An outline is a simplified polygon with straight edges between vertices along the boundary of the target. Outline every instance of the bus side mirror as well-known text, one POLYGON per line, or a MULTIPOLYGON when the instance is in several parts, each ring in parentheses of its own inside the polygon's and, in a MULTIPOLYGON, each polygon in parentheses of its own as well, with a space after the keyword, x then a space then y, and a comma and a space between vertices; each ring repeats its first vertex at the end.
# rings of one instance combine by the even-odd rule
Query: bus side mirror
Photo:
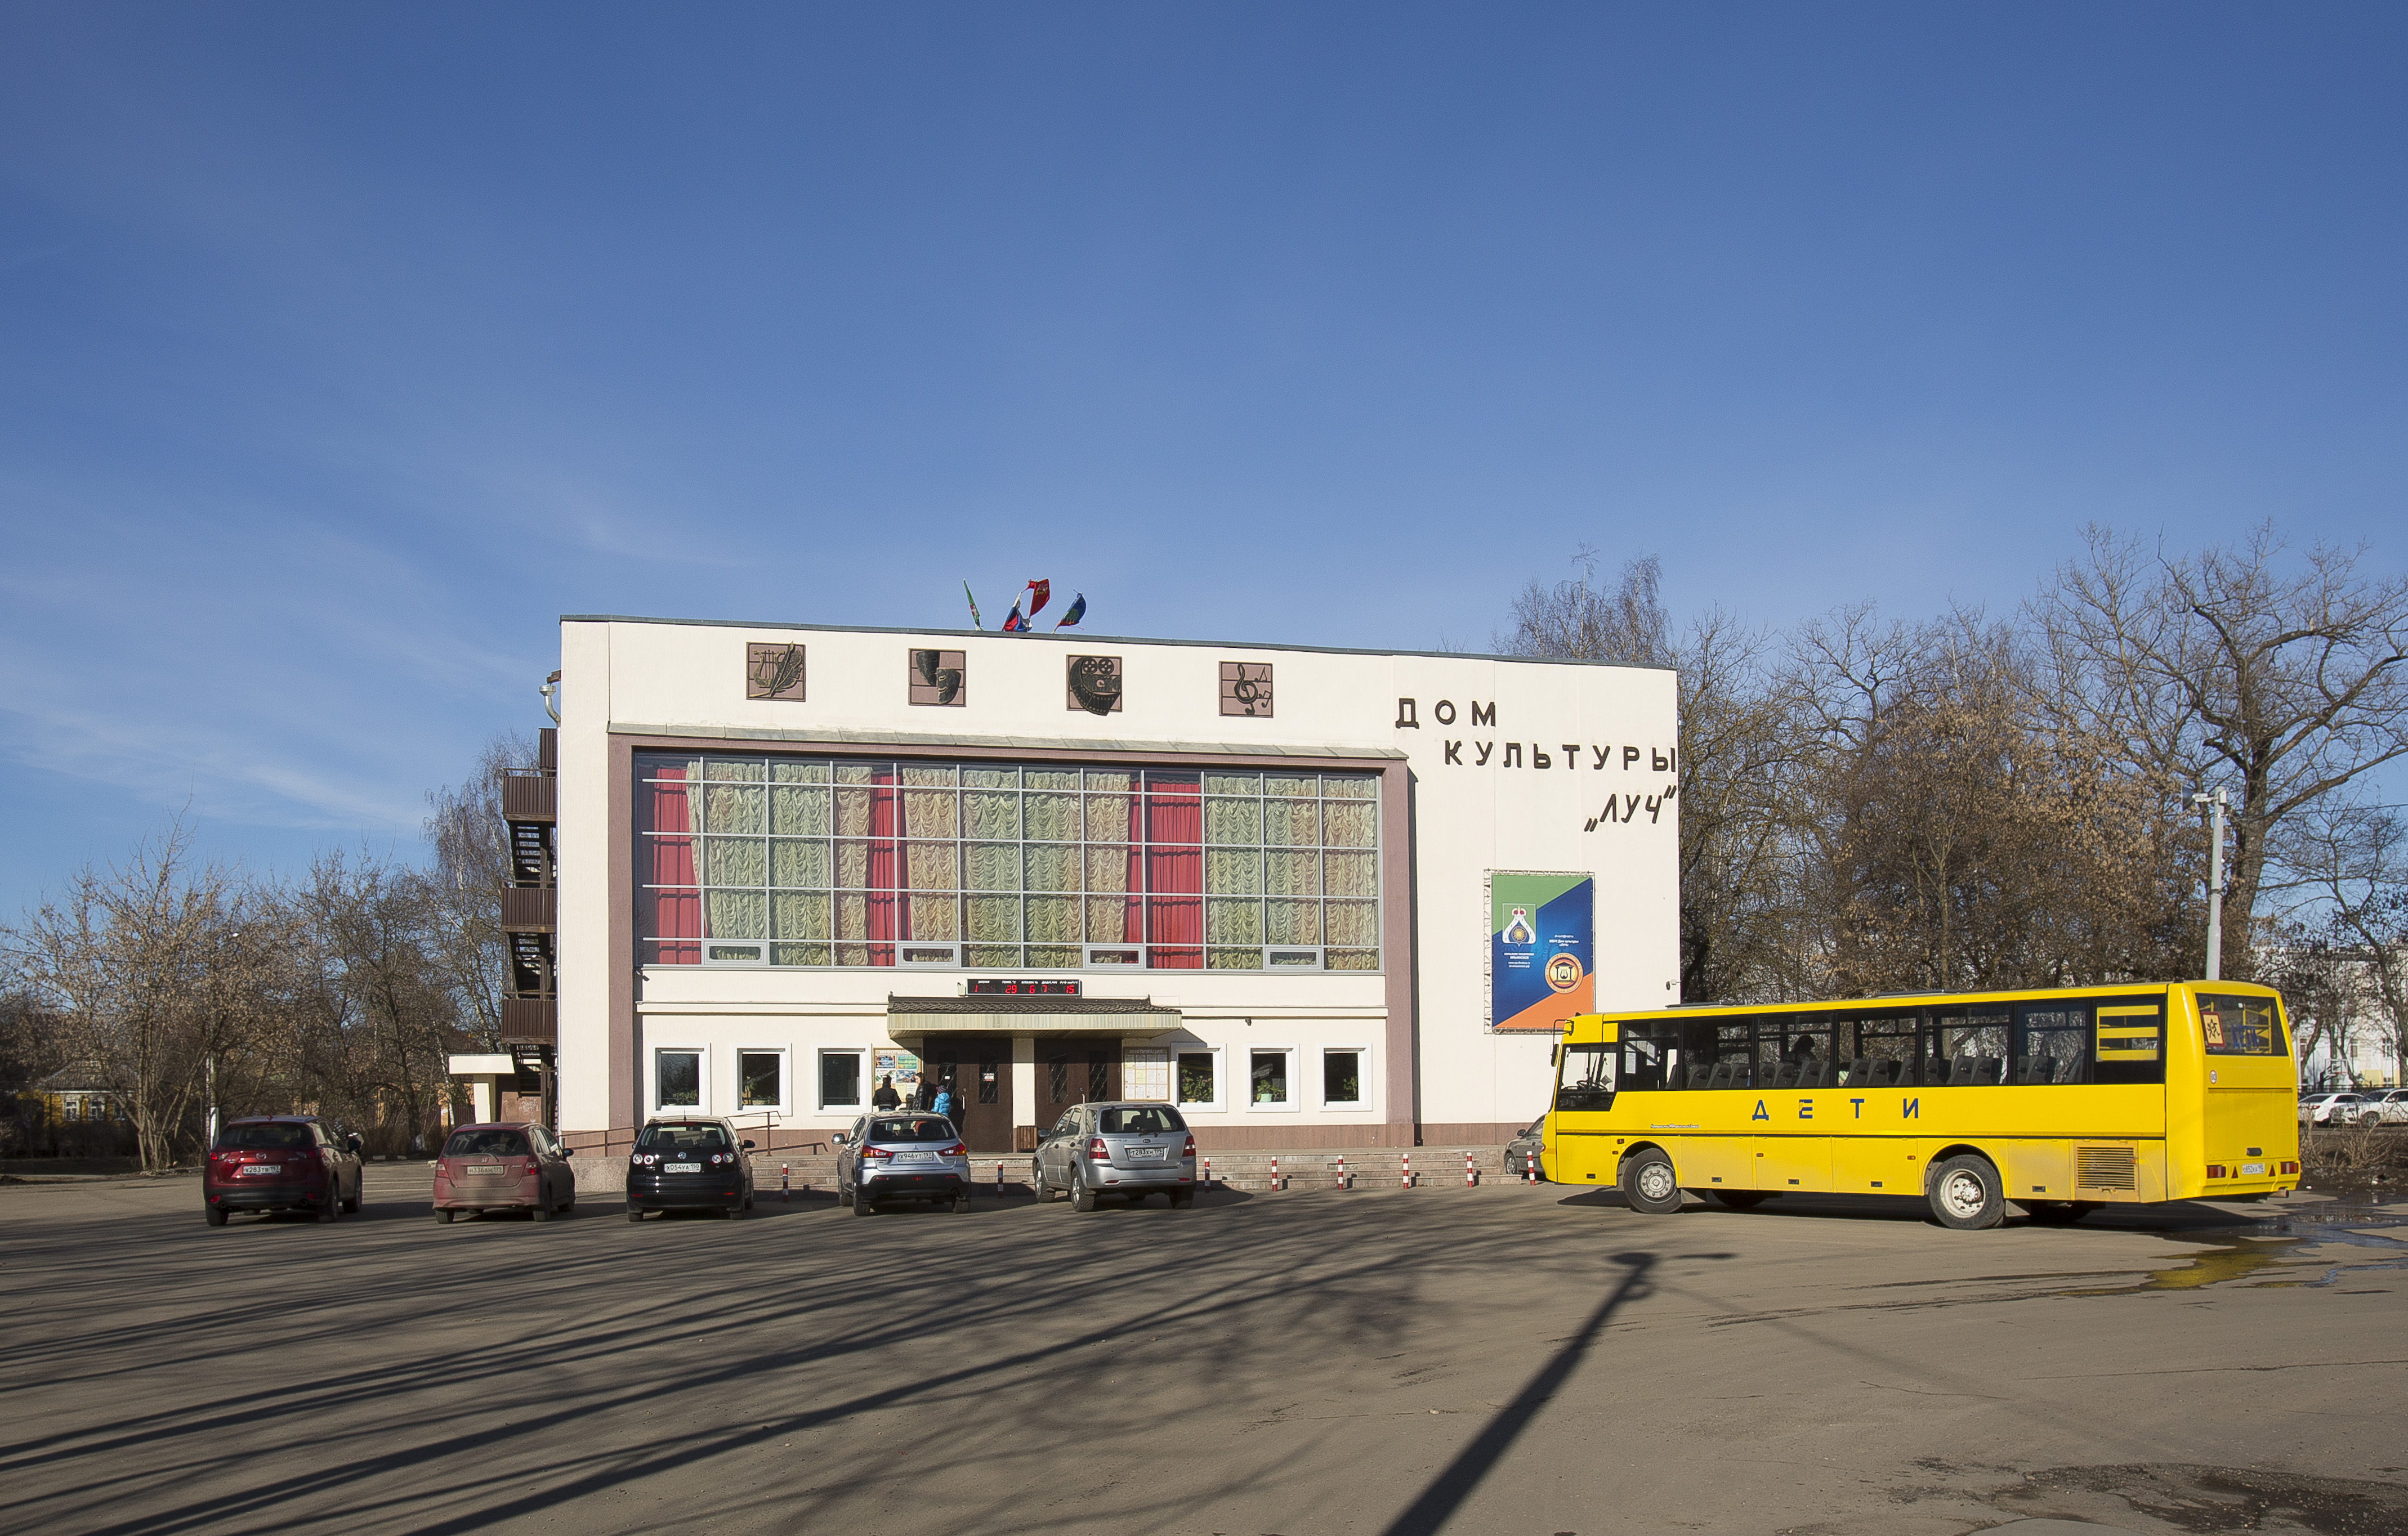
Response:
POLYGON ((1551 1065, 1559 1070, 1561 1066, 1564 1055, 1564 1047, 1559 1045, 1553 1048, 1551 1055, 1551 1065))

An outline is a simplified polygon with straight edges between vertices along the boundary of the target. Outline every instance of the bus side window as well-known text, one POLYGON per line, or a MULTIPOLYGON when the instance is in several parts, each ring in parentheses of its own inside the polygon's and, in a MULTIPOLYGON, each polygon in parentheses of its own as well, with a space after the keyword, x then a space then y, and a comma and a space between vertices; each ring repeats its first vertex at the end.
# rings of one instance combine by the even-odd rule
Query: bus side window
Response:
POLYGON ((2078 1003, 2016 1005, 2014 1048, 2008 1082, 2028 1086, 2079 1083, 2084 1080, 2090 1017, 2088 1006, 2078 1003))
POLYGON ((2003 1006, 1986 1004, 1982 1010, 1939 1015, 1934 1020, 1939 1038, 1934 1067, 1941 1074, 1939 1081, 1949 1086, 1994 1086, 2003 1082, 2009 1062, 2010 1016, 2003 1006))
POLYGON ((2097 1007, 2089 1081, 2105 1084, 2162 1084, 2165 1080, 2163 1003, 2157 999, 2108 1000, 2097 1007))

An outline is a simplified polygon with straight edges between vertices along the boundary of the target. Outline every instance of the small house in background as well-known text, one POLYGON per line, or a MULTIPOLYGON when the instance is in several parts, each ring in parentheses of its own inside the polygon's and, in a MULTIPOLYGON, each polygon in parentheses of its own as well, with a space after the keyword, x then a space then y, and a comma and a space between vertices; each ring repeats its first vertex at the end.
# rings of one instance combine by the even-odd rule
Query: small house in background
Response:
POLYGON ((128 1122, 122 1097, 100 1062, 89 1061, 74 1064, 37 1080, 23 1092, 40 1105, 42 1114, 51 1126, 99 1125, 128 1122))

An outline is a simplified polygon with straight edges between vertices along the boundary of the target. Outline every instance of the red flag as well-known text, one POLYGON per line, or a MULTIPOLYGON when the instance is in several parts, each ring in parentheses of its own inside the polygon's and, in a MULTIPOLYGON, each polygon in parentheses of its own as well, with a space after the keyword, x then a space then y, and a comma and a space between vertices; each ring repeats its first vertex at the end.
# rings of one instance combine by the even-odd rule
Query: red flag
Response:
POLYGON ((1046 605, 1050 593, 1050 580, 1037 579, 1028 583, 1028 590, 1032 596, 1025 616, 1032 624, 1038 613, 1046 605))

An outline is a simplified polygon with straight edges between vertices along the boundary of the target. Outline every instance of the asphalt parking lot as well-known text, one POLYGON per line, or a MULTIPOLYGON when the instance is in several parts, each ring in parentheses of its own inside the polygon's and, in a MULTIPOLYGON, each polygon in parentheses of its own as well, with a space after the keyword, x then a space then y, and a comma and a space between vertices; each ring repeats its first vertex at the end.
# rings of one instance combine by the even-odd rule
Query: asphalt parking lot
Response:
POLYGON ((423 1169, 372 1167, 366 1211, 331 1227, 281 1218, 206 1230, 191 1179, 0 1188, 1 1531, 711 1531, 1307 1533, 1724 1531, 1954 1533, 2051 1515, 2142 1531, 2408 1531, 2405 1208, 2360 1202, 2174 1208, 2107 1226, 1947 1233, 1901 1207, 1825 1199, 1651 1219, 1562 1187, 1211 1195, 1191 1211, 1070 1208, 982 1195, 971 1213, 854 1216, 820 1193, 734 1221, 694 1216, 627 1224, 611 1198, 549 1225, 494 1219, 438 1228, 427 1216, 423 1169))

